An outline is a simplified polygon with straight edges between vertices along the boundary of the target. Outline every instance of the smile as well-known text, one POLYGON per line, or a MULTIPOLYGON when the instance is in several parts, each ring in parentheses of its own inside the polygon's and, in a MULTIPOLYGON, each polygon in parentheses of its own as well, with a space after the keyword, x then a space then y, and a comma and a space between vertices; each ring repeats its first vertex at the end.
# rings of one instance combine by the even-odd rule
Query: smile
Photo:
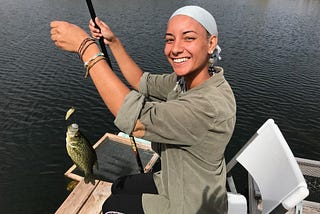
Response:
POLYGON ((178 63, 186 62, 189 58, 185 57, 183 58, 177 58, 173 59, 173 62, 178 63))

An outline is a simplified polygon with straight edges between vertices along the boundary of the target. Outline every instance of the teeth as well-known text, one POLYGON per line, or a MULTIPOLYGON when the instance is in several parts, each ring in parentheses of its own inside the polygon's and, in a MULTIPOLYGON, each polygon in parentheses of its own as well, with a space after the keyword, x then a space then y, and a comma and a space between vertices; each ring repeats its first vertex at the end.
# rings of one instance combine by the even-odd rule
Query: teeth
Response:
POLYGON ((179 58, 177 59, 173 59, 174 62, 179 63, 184 62, 188 60, 188 58, 179 58))

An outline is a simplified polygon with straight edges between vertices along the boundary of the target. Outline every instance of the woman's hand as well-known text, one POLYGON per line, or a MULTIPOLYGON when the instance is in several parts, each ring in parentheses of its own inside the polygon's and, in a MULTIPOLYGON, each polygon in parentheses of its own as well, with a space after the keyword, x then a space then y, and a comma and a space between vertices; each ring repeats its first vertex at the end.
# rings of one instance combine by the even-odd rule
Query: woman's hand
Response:
POLYGON ((78 52, 78 50, 83 40, 89 37, 89 36, 83 29, 73 24, 63 21, 52 21, 50 25, 51 29, 50 34, 51 32, 51 38, 54 42, 56 46, 64 50, 72 52, 78 52))
POLYGON ((96 16, 95 21, 96 23, 101 30, 95 27, 95 25, 92 19, 89 22, 89 27, 92 37, 96 38, 97 39, 101 39, 99 38, 104 37, 104 42, 106 45, 110 45, 116 38, 114 34, 111 30, 107 24, 102 21, 97 17, 96 16))

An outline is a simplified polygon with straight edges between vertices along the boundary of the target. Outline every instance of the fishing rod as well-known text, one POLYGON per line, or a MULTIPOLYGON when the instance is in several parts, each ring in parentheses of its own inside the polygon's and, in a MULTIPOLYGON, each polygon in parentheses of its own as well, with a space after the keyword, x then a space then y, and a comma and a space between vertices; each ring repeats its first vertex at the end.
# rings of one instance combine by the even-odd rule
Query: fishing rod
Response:
MULTIPOLYGON (((106 47, 104 43, 104 38, 102 37, 100 37, 99 42, 101 49, 101 50, 103 53, 105 57, 107 62, 111 69, 112 69, 112 67, 110 59, 108 54, 107 51, 106 47)), ((99 26, 97 25, 95 21, 96 15, 91 0, 86 0, 87 5, 91 16, 91 18, 93 21, 95 25, 95 27, 99 29, 100 30, 101 30, 99 26)))
MULTIPOLYGON (((134 137, 131 135, 129 135, 130 140, 132 149, 135 155, 136 159, 139 169, 140 173, 144 173, 144 171, 140 156, 138 150, 134 137)), ((106 49, 104 42, 104 38, 102 37, 100 37, 99 42, 101 49, 105 57, 107 62, 111 69, 112 69, 112 67, 111 62, 106 49)), ((93 21, 95 25, 95 27, 101 30, 95 21, 96 15, 91 0, 86 0, 87 5, 90 13, 91 18, 93 21)))
POLYGON ((139 169, 140 173, 144 173, 144 170, 141 160, 135 140, 133 136, 131 135, 129 135, 130 140, 132 148, 133 151, 136 157, 136 159, 139 169))

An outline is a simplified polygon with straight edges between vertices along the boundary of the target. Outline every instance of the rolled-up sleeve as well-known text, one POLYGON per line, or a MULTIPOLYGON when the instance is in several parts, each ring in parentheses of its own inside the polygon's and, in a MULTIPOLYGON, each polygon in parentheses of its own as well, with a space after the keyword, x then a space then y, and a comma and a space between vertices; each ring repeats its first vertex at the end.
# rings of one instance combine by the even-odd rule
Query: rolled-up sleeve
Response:
POLYGON ((140 115, 146 101, 162 102, 166 100, 167 94, 174 85, 176 78, 174 74, 155 75, 145 72, 141 78, 139 88, 139 92, 135 91, 131 91, 126 97, 113 123, 122 131, 128 134, 131 134, 135 126, 138 119, 141 115, 140 115))
POLYGON ((209 124, 207 124, 209 115, 204 111, 211 105, 204 101, 201 96, 198 96, 196 104, 191 101, 195 101, 195 99, 187 100, 189 99, 175 100, 164 102, 146 102, 143 94, 132 90, 125 98, 124 102, 121 107, 114 122, 117 127, 122 131, 128 134, 132 134, 138 119, 142 124, 145 129, 144 138, 154 142, 176 144, 182 144, 189 145, 196 144, 201 140, 198 136, 203 136, 207 130, 209 124))
POLYGON ((166 101, 169 93, 172 91, 175 86, 177 78, 177 77, 174 73, 168 74, 156 75, 158 74, 151 74, 147 72, 145 72, 141 78, 140 81, 139 88, 139 92, 146 96, 146 99, 147 97, 149 101, 154 101, 159 102, 166 101))
POLYGON ((145 96, 140 93, 136 91, 131 91, 125 98, 125 99, 114 121, 114 124, 122 131, 129 134, 132 133, 133 130, 135 126, 136 122, 139 117, 142 108, 145 102, 145 96))
POLYGON ((163 87, 165 92, 172 91, 175 83, 174 78, 170 75, 164 75, 160 76, 145 74, 141 80, 139 91, 131 91, 126 97, 114 122, 117 127, 128 134, 143 130, 139 136, 151 141, 166 144, 174 144, 190 146, 201 143, 208 133, 214 132, 218 134, 226 131, 219 130, 221 125, 228 122, 230 118, 234 118, 235 107, 234 96, 229 86, 221 74, 216 74, 215 79, 211 79, 197 87, 182 94, 175 99, 163 101, 158 101, 149 97, 151 94, 160 100, 165 97, 159 88, 163 87))

